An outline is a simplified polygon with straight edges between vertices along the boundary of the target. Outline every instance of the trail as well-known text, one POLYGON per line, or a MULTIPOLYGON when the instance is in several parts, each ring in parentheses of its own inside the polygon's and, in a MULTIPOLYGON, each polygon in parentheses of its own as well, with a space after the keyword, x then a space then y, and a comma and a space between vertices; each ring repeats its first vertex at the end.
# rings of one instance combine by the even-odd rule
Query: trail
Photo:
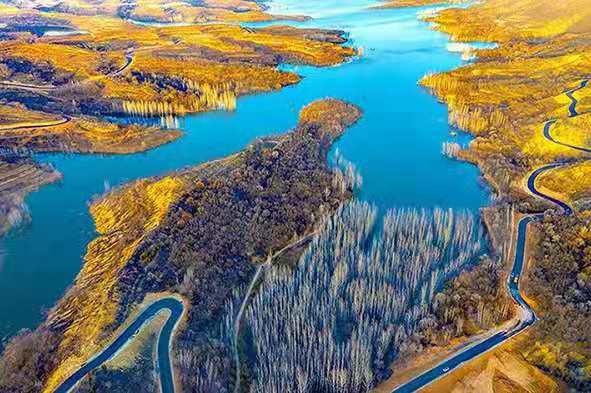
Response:
POLYGON ((27 129, 44 128, 53 127, 65 124, 73 120, 68 116, 64 116, 63 118, 54 121, 50 121, 37 123, 32 123, 28 124, 24 123, 19 123, 11 125, 5 126, 0 125, 0 132, 5 131, 14 131, 16 130, 27 129))
POLYGON ((245 310, 249 303, 251 295, 264 269, 272 264, 273 260, 285 252, 299 245, 303 244, 317 234, 317 231, 314 231, 285 246, 280 250, 268 256, 264 264, 259 266, 250 282, 248 289, 245 295, 235 321, 234 328, 233 346, 236 377, 234 387, 234 393, 238 393, 241 385, 241 364, 238 347, 238 341, 242 319, 245 310))

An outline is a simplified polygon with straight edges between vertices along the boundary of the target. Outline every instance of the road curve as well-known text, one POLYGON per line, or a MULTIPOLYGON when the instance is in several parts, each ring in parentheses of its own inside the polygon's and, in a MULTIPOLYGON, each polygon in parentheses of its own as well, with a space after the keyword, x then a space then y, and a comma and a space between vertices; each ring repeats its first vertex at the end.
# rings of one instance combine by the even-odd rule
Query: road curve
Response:
POLYGON ((579 86, 573 89, 566 92, 565 94, 571 101, 571 103, 569 107, 569 117, 574 117, 578 116, 578 111, 577 113, 576 107, 578 103, 577 99, 574 97, 574 93, 588 86, 589 80, 583 80, 579 86))
POLYGON ((160 390, 163 393, 175 393, 173 371, 170 356, 170 348, 172 339, 175 329, 183 314, 184 310, 184 303, 176 297, 171 296, 159 299, 150 304, 126 329, 115 338, 115 340, 83 365, 55 389, 53 393, 67 393, 89 373, 102 365, 116 354, 121 349, 127 344, 135 339, 136 335, 139 331, 145 325, 155 316, 161 312, 168 310, 170 314, 160 332, 158 337, 157 350, 160 390))
MULTIPOLYGON (((520 219, 518 225, 516 248, 512 270, 507 282, 507 288, 510 294, 519 307, 522 315, 517 323, 506 329, 497 332, 457 352, 442 362, 411 380, 395 388, 391 393, 405 393, 414 392, 428 385, 446 374, 450 371, 481 355, 522 332, 534 324, 537 320, 535 313, 531 307, 523 297, 519 287, 519 283, 523 270, 525 255, 525 250, 528 225, 543 218, 544 213, 528 214, 520 219)), ((530 193, 551 203, 560 208, 565 215, 570 215, 574 212, 567 203, 540 191, 536 186, 536 180, 543 174, 565 164, 561 162, 555 162, 541 167, 533 171, 527 179, 527 188, 530 193)), ((555 124, 555 120, 550 120, 544 124, 543 135, 547 141, 582 151, 591 153, 591 149, 565 144, 553 138, 551 134, 551 127, 555 124)), ((572 101, 569 107, 569 117, 575 117, 579 114, 576 109, 578 102, 573 95, 576 91, 586 87, 589 81, 585 80, 575 89, 566 92, 567 97, 572 101)))
POLYGON ((64 116, 63 118, 58 120, 39 123, 25 124, 19 123, 21 124, 5 126, 0 126, 0 132, 7 131, 12 131, 24 129, 48 128, 65 124, 71 121, 73 119, 68 116, 64 116))

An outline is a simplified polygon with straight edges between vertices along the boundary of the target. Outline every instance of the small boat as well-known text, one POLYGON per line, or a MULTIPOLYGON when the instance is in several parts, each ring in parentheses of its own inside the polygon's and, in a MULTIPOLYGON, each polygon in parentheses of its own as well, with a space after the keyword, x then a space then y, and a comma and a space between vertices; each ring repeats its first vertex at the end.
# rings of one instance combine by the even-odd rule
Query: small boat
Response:
POLYGON ((457 132, 452 130, 452 131, 449 132, 449 134, 451 137, 455 137, 457 136, 457 132))
POLYGON ((446 367, 441 370, 445 373, 446 373, 451 369, 448 367, 446 367))

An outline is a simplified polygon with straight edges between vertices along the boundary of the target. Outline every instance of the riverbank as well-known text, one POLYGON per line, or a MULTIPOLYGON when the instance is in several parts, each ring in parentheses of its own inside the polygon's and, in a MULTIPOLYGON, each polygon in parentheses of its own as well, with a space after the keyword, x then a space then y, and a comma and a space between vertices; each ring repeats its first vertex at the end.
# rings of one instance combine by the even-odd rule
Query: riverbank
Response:
MULTIPOLYGON (((579 130, 586 121, 586 114, 576 108, 578 96, 587 97, 585 92, 588 64, 586 37, 591 33, 591 17, 580 1, 570 1, 559 5, 546 1, 519 1, 510 4, 500 0, 490 0, 465 9, 449 8, 426 16, 426 20, 458 41, 496 41, 498 48, 477 51, 477 62, 449 72, 426 75, 420 82, 450 107, 450 123, 473 134, 477 138, 459 156, 478 165, 501 198, 513 202, 520 213, 546 211, 552 222, 585 220, 586 176, 586 148, 590 138, 579 130), (552 195, 566 195, 566 200, 578 207, 574 219, 561 217, 554 204, 540 201, 522 190, 523 180, 535 169, 554 162, 565 163, 560 167, 546 172, 537 182, 552 195), (545 133, 551 119, 552 136, 545 133)), ((527 336, 532 340, 540 340, 534 345, 513 346, 508 351, 513 358, 526 359, 530 364, 521 361, 515 364, 516 368, 535 370, 532 365, 539 366, 581 389, 589 378, 584 370, 588 362, 587 350, 575 344, 585 333, 581 330, 566 336, 560 332, 563 327, 545 320, 553 320, 552 312, 561 314, 576 307, 586 296, 586 282, 572 283, 581 299, 568 296, 570 285, 557 286, 558 278, 547 278, 550 263, 557 267, 565 260, 555 248, 550 252, 533 251, 539 260, 528 272, 529 278, 525 283, 537 283, 523 289, 540 305, 541 321, 527 336), (545 301, 553 296, 565 296, 570 299, 565 305, 545 301), (573 357, 578 358, 579 366, 567 365, 573 357)), ((576 274, 585 274, 585 257, 580 250, 586 246, 585 236, 553 230, 533 250, 546 249, 553 235, 553 247, 560 247, 561 239, 577 239, 579 246, 574 250, 575 270, 562 276, 563 283, 573 281, 576 274)), ((517 375, 504 381, 511 387, 531 385, 531 378, 537 379, 540 386, 564 386, 552 383, 538 370, 525 379, 517 375)), ((470 363, 441 381, 455 380, 453 387, 463 386, 466 391, 477 388, 463 370, 472 367, 470 363)), ((428 391, 450 390, 453 386, 437 381, 428 391)), ((485 363, 495 370, 495 355, 487 355, 485 363)), ((508 350, 504 344, 495 354, 508 350)), ((544 223, 547 232, 552 227, 544 223)))
MULTIPOLYGON (((128 318, 130 312, 148 293, 168 290, 183 294, 190 302, 186 327, 180 333, 173 351, 180 384, 188 389, 199 388, 207 376, 202 368, 208 358, 225 359, 214 366, 222 386, 230 385, 231 348, 225 346, 226 336, 217 337, 220 331, 213 326, 224 326, 224 302, 232 291, 248 280, 254 269, 253 263, 264 260, 267 254, 288 244, 294 233, 305 233, 324 215, 333 210, 351 193, 327 168, 326 156, 330 144, 361 116, 357 107, 335 100, 326 100, 311 104, 302 110, 299 124, 291 133, 255 142, 238 154, 164 177, 137 181, 121 188, 94 202, 91 209, 100 237, 89 245, 85 263, 72 288, 50 313, 47 321, 33 333, 16 338, 8 345, 0 367, 3 375, 38 375, 48 393, 108 342, 114 330, 128 318), (13 363, 12 352, 26 357, 28 344, 41 339, 47 343, 42 350, 35 348, 33 357, 23 360, 27 367, 13 363), (201 346, 204 340, 218 340, 215 347, 201 346)), ((22 389, 25 380, 0 377, 3 389, 22 389)))
POLYGON ((13 155, 0 156, 0 236, 1 236, 15 226, 27 221, 29 219, 27 210, 24 203, 26 196, 30 193, 35 191, 40 187, 61 180, 61 175, 55 169, 50 166, 37 164, 31 159, 13 155))
MULTIPOLYGON (((278 70, 280 64, 308 64, 321 67, 341 64, 357 54, 354 49, 345 45, 347 40, 342 30, 298 29, 285 26, 265 29, 243 28, 234 24, 170 25, 132 24, 119 14, 112 15, 109 10, 95 9, 97 15, 89 16, 74 7, 44 11, 0 5, 0 21, 6 19, 2 34, 5 38, 0 44, 0 95, 3 99, 0 105, 0 148, 13 152, 41 153, 128 154, 144 152, 174 141, 184 135, 178 128, 178 117, 192 113, 212 111, 235 111, 237 98, 246 95, 277 90, 301 82, 297 74, 278 70), (44 26, 76 30, 79 34, 66 36, 38 35, 33 30, 44 26)), ((242 6, 236 4, 227 8, 227 12, 238 13, 242 6)), ((202 8, 215 9, 215 1, 202 8)), ((245 1, 256 9, 261 7, 253 2, 245 1)))

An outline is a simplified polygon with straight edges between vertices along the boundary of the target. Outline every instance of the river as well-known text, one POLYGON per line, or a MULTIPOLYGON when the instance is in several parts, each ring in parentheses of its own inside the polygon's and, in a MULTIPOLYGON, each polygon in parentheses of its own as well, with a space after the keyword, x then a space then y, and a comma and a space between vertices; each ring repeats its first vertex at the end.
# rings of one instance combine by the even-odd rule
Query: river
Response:
POLYGON ((303 0, 281 0, 270 4, 274 12, 312 15, 315 19, 302 23, 291 23, 300 26, 338 28, 350 32, 351 45, 363 48, 362 57, 341 66, 321 69, 299 66, 285 67, 305 76, 300 84, 276 92, 239 98, 236 112, 214 112, 188 116, 179 122, 186 135, 177 141, 145 153, 129 155, 82 155, 48 154, 38 155, 41 161, 52 163, 65 177, 61 183, 44 187, 26 198, 33 222, 9 233, 1 242, 0 283, 0 337, 11 335, 23 328, 34 328, 43 320, 43 309, 51 307, 72 283, 82 264, 86 246, 96 235, 88 209, 88 202, 106 189, 139 178, 164 174, 170 171, 221 157, 240 150, 256 137, 287 131, 296 124, 298 111, 311 101, 329 96, 347 100, 363 108, 363 119, 348 131, 335 145, 345 157, 356 165, 365 180, 359 198, 373 202, 382 210, 393 207, 439 207, 471 210, 475 212, 488 201, 488 191, 480 185, 478 168, 445 158, 441 153, 442 142, 453 140, 467 144, 468 136, 450 137, 446 108, 416 83, 425 73, 450 69, 462 64, 459 54, 447 51, 448 37, 429 29, 427 24, 417 20, 416 13, 421 9, 383 10, 367 10, 370 0, 335 1, 303 0))

